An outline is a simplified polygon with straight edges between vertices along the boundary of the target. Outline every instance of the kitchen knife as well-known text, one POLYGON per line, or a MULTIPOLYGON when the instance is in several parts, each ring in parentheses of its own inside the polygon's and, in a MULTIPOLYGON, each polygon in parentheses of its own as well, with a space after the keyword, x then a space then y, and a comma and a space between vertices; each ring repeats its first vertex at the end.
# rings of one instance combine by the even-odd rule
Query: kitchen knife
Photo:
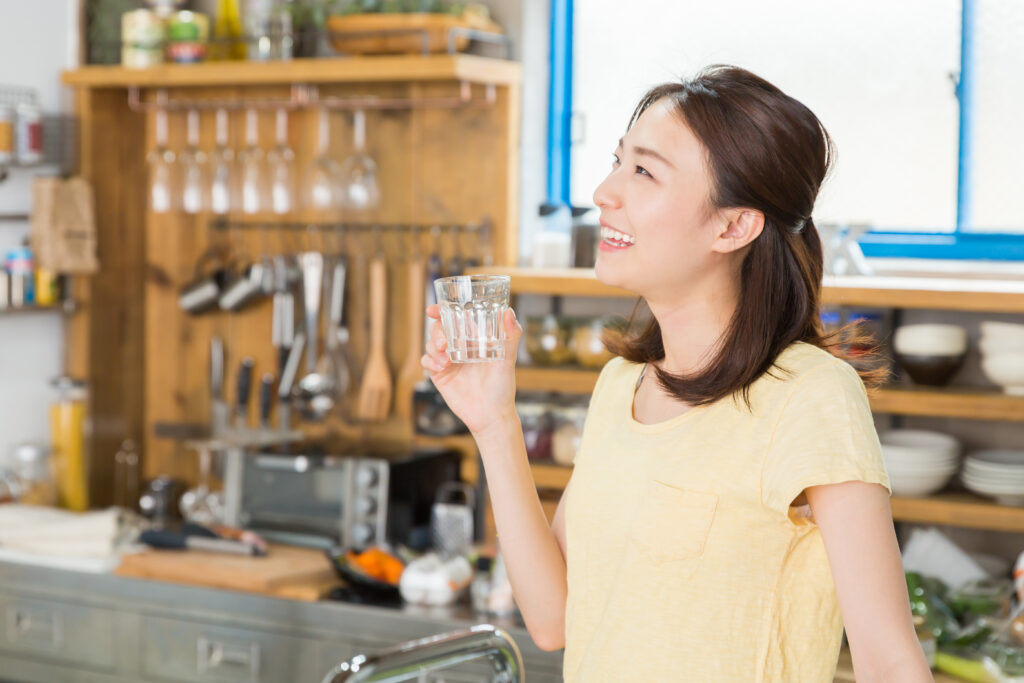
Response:
POLYGON ((251 391, 253 370, 255 363, 254 359, 250 357, 245 357, 241 363, 237 379, 236 414, 236 425, 238 430, 244 430, 247 425, 247 416, 249 399, 251 391))
POLYGON ((150 529, 140 532, 139 541, 151 547, 163 549, 175 549, 179 550, 194 549, 225 553, 255 556, 263 554, 257 546, 239 541, 211 537, 199 535, 188 535, 170 530, 162 529, 150 529))
POLYGON ((223 341, 220 337, 212 337, 210 348, 210 380, 211 402, 211 433, 215 435, 222 434, 228 427, 228 416, 229 412, 224 393, 224 378, 225 356, 223 341))
POLYGON ((301 332, 295 333, 293 344, 278 386, 278 416, 279 426, 282 431, 288 431, 290 427, 290 408, 291 392, 305 345, 305 335, 301 332))
POLYGON ((268 431, 270 427, 269 422, 273 392, 274 375, 267 373, 263 375, 261 382, 259 398, 259 430, 268 431))

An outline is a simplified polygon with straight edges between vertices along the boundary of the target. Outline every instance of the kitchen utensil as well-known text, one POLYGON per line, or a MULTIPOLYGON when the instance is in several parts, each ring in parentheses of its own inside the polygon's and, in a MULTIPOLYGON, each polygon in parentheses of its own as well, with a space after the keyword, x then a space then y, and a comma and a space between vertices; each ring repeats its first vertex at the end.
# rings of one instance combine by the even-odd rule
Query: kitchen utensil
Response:
POLYGON ((300 380, 292 392, 298 407, 304 418, 315 421, 321 421, 333 407, 334 402, 332 394, 333 388, 332 378, 319 371, 320 366, 317 350, 318 329, 321 293, 323 278, 323 255, 318 252, 305 252, 299 256, 303 274, 303 288, 305 308, 305 323, 307 339, 306 361, 307 373, 300 380))
POLYGON ((407 269, 408 274, 409 310, 408 320, 410 325, 409 348, 406 358, 398 373, 395 389, 395 412, 404 419, 410 419, 412 415, 413 396, 416 384, 424 377, 424 369, 420 362, 425 346, 424 333, 425 313, 424 306, 426 269, 424 262, 417 249, 411 257, 407 269))
POLYGON ((357 412, 359 418, 366 421, 379 421, 387 418, 392 394, 391 375, 388 365, 386 352, 387 275, 385 258, 383 252, 378 252, 370 263, 370 349, 360 389, 357 412))
POLYGON ((182 550, 193 549, 224 553, 253 556, 261 554, 257 546, 240 541, 209 537, 196 534, 187 534, 166 529, 146 529, 139 534, 139 542, 154 548, 182 550))
POLYGON ((331 392, 330 396, 335 405, 347 395, 350 385, 350 367, 342 343, 347 341, 347 329, 343 332, 341 326, 344 306, 345 284, 347 265, 345 258, 339 255, 335 261, 329 283, 328 318, 325 346, 325 352, 318 363, 317 372, 330 379, 331 392))
POLYGON ((266 190, 266 156, 263 150, 258 146, 258 118, 256 109, 248 109, 246 113, 246 146, 239 154, 242 211, 247 214, 258 213, 264 209, 266 190))
POLYGON ((163 527, 169 523, 180 519, 179 500, 185 487, 183 481, 162 475, 155 478, 148 483, 139 501, 139 508, 142 514, 153 522, 158 527, 163 527))
POLYGON ((448 344, 448 356, 454 362, 486 362, 505 359, 505 332, 503 320, 504 314, 509 305, 510 289, 510 278, 506 276, 493 276, 473 275, 442 278, 435 281, 434 285, 441 311, 441 321, 448 344))
POLYGON ((219 255, 211 249, 202 254, 196 264, 194 279, 183 287, 179 294, 178 302, 181 309, 192 314, 199 314, 216 306, 228 276, 228 270, 223 264, 219 263, 219 255))
POLYGON ((259 398, 259 429, 263 431, 269 431, 270 427, 269 423, 273 394, 274 375, 267 373, 263 375, 261 382, 259 398))
POLYGON ((285 364, 290 354, 290 350, 294 341, 294 298, 289 287, 287 263, 284 256, 274 256, 273 265, 275 292, 273 297, 272 334, 272 344, 277 349, 278 369, 279 373, 283 373, 285 364))
POLYGON ((149 169, 149 199, 150 209, 155 213, 168 213, 174 208, 174 194, 176 190, 174 180, 174 175, 176 156, 174 152, 167 147, 168 126, 167 121, 167 113, 165 109, 158 109, 155 114, 155 126, 156 146, 147 157, 147 162, 149 169))
POLYGON ((230 211, 234 202, 233 196, 237 173, 234 150, 229 146, 228 133, 228 115, 226 110, 218 109, 216 113, 216 146, 210 156, 210 176, 211 180, 210 201, 210 208, 214 214, 223 215, 230 211))
POLYGON ((288 121, 286 109, 278 109, 276 113, 276 146, 270 150, 267 156, 271 186, 271 209, 276 214, 287 214, 294 208, 295 178, 295 152, 289 147, 287 137, 288 121))
POLYGON ((236 413, 236 428, 240 431, 246 429, 248 420, 247 421, 248 405, 252 382, 252 375, 255 363, 254 359, 250 357, 246 357, 241 362, 237 378, 236 413))
POLYGON ((324 108, 319 110, 318 119, 318 132, 316 156, 307 171, 305 184, 307 188, 306 201, 307 208, 315 211, 329 212, 337 208, 340 203, 337 196, 339 177, 338 165, 329 155, 329 111, 324 108))
POLYGON ((212 337, 210 351, 210 381, 211 403, 211 433, 217 436, 227 430, 229 420, 228 416, 229 412, 224 393, 224 380, 225 358, 223 340, 219 337, 212 337))
POLYGON ((208 183, 206 179, 207 161, 206 152, 199 148, 199 112, 195 110, 190 110, 187 115, 187 147, 180 152, 179 163, 181 174, 182 198, 182 209, 189 214, 197 214, 206 208, 205 194, 208 188, 208 183))
POLYGON ((199 462, 199 481, 197 486, 184 492, 179 500, 179 508, 183 518, 196 523, 209 524, 220 522, 223 518, 223 504, 221 494, 211 491, 212 452, 208 443, 203 441, 190 441, 185 445, 197 451, 199 462))
POLYGON ((278 418, 279 428, 286 433, 290 428, 290 414, 292 390, 294 386, 294 382, 305 345, 305 334, 300 332, 295 335, 294 341, 290 349, 290 353, 281 374, 281 379, 278 386, 278 418))
POLYGON ((225 288, 218 298, 219 309, 226 311, 237 311, 242 309, 246 304, 263 295, 263 282, 265 274, 265 265, 261 263, 251 263, 240 270, 234 281, 225 288))
POLYGON ((362 109, 353 112, 354 153, 342 162, 340 169, 341 205, 347 211, 357 213, 373 210, 379 206, 380 194, 377 179, 377 163, 365 153, 365 113, 362 109))
POLYGON ((474 523, 475 493, 470 486, 461 482, 447 482, 439 487, 431 513, 431 532, 435 550, 445 559, 462 554, 474 543, 474 523), (450 497, 455 493, 462 493, 464 503, 454 502, 450 497))

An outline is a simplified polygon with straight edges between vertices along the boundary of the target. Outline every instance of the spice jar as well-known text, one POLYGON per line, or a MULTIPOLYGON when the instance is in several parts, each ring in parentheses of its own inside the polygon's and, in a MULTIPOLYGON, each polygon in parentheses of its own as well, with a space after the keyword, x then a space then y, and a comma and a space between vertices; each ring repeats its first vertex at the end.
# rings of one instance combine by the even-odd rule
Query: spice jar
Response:
POLYGON ((62 506, 74 511, 83 511, 89 508, 88 491, 88 475, 85 448, 85 423, 87 390, 85 383, 66 377, 60 377, 55 382, 60 397, 50 408, 52 439, 55 456, 59 498, 62 506))
POLYGON ((17 501, 24 504, 52 506, 57 503, 57 488, 49 449, 37 444, 26 443, 16 446, 13 452, 14 467, 13 473, 18 483, 17 501))
POLYGON ((15 121, 14 110, 9 106, 0 104, 0 166, 4 166, 12 163, 14 156, 14 129, 15 121))
POLYGON ((572 465, 580 445, 585 420, 587 412, 587 407, 580 405, 566 405, 556 407, 553 411, 553 419, 554 429, 552 439, 552 457, 557 464, 568 466, 572 465))
POLYGON ((517 402, 516 407, 521 422, 528 458, 532 460, 550 460, 551 454, 553 431, 552 419, 548 403, 532 402, 517 402))
POLYGON ((600 369, 615 356, 605 346, 602 339, 606 324, 605 319, 598 318, 579 324, 574 328, 572 336, 571 349, 578 363, 586 368, 600 369))
POLYGON ((572 353, 569 347, 568 331, 563 323, 554 315, 549 314, 545 316, 528 318, 525 332, 526 340, 526 348, 532 362, 537 365, 557 365, 572 362, 572 353))

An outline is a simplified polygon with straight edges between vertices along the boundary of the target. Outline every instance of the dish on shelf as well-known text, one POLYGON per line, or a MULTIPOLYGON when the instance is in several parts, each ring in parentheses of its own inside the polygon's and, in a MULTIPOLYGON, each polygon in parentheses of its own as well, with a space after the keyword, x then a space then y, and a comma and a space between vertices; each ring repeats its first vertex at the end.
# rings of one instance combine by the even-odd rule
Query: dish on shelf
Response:
POLYGON ((1005 351, 989 354, 982 354, 981 365, 983 372, 988 379, 1001 387, 1006 394, 1018 396, 1024 396, 1024 349, 1017 351, 1005 351))
POLYGON ((941 433, 922 430, 889 430, 880 434, 881 450, 894 495, 911 496, 922 496, 937 492, 946 486, 959 467, 960 444, 954 437, 941 433))
POLYGON ((1019 506, 1024 505, 1024 451, 1014 450, 992 449, 973 452, 965 458, 961 480, 968 490, 994 499, 1001 504, 1019 506))
POLYGON ((984 321, 980 325, 979 347, 982 353, 987 355, 1011 351, 1024 352, 1024 324, 1020 324, 995 321, 984 321))
POLYGON ((966 328, 956 325, 934 324, 905 325, 897 328, 893 338, 893 346, 897 362, 907 373, 915 383, 928 386, 943 386, 948 383, 963 365, 968 347, 966 328))

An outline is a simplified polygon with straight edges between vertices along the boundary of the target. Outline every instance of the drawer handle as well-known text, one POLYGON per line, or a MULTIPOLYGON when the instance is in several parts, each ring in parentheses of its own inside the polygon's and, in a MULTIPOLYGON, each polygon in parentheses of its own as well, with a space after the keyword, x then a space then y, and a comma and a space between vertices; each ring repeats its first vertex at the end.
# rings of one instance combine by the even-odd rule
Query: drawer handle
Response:
POLYGON ((199 674, 205 674, 210 672, 248 670, 251 680, 256 680, 259 673, 260 653, 260 647, 257 643, 239 644, 211 640, 200 636, 197 640, 197 666, 199 674))
POLYGON ((56 648, 61 645, 63 632, 61 615, 50 610, 42 609, 15 608, 8 611, 8 619, 7 628, 9 642, 56 648))

